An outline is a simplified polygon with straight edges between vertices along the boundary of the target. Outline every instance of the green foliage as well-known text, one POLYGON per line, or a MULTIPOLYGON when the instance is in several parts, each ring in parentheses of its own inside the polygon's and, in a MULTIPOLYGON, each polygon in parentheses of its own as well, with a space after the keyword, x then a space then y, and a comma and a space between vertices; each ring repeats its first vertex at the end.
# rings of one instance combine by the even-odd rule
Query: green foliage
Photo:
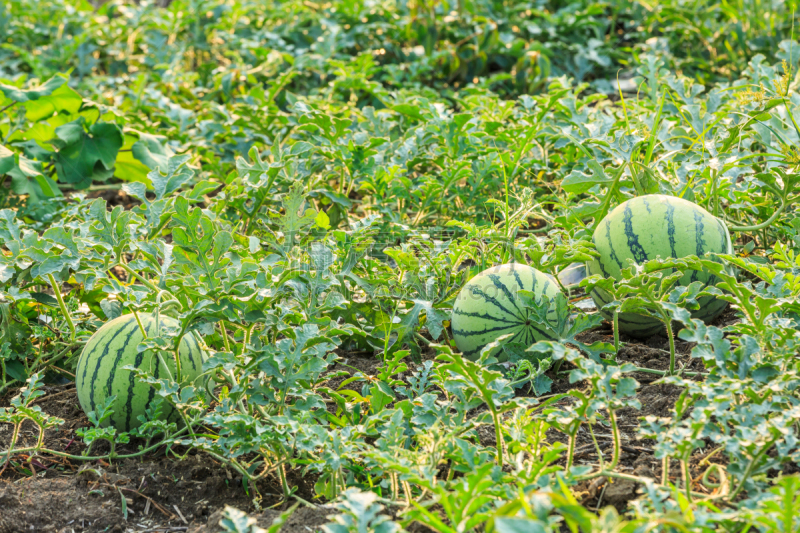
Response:
POLYGON ((404 530, 387 516, 381 513, 383 506, 376 502, 377 498, 373 492, 362 492, 357 489, 353 488, 344 492, 337 507, 343 513, 333 517, 333 522, 322 527, 324 533, 399 533, 404 530))
MULTIPOLYGON (((0 451, 0 475, 24 456, 54 454, 74 461, 141 457, 156 450, 195 449, 236 472, 255 501, 267 478, 287 501, 299 496, 291 479, 313 474, 316 503, 337 509, 326 531, 400 532, 425 526, 440 532, 595 531, 796 530, 798 480, 777 473, 800 462, 797 434, 800 330, 800 125, 796 75, 800 51, 792 39, 793 6, 779 1, 761 13, 757 3, 611 2, 350 2, 175 0, 167 7, 115 0, 94 8, 85 2, 10 0, 0 4, 0 159, 0 399, 0 423, 12 429, 8 447, 0 451), (170 315, 179 325, 145 339, 137 348, 169 355, 185 337, 197 340, 210 357, 192 386, 142 368, 134 377, 151 387, 155 403, 130 435, 101 427, 109 403, 88 415, 92 425, 80 431, 90 449, 78 456, 44 447, 44 430, 62 423, 36 405, 44 384, 69 377, 88 338, 106 321, 131 312, 170 315), (601 217, 627 199, 649 193, 675 195, 697 203, 728 224, 735 253, 713 257, 655 258, 626 270, 618 284, 600 276, 577 281, 564 275, 597 255, 590 238, 601 217), (473 362, 454 350, 448 317, 461 286, 483 269, 513 261, 530 264, 564 287, 548 320, 549 303, 522 289, 515 300, 553 340, 528 345, 496 340, 473 362), (661 321, 670 347, 670 370, 637 367, 625 360, 627 337, 609 333, 585 294, 595 286, 615 296, 607 311, 645 313, 661 321), (618 418, 640 412, 639 383, 644 372, 684 391, 672 411, 623 430, 618 418), (583 505, 579 492, 602 480, 635 482, 642 491, 625 513, 583 505), (632 436, 649 440, 662 465, 659 480, 621 468, 621 455, 632 436), (714 325, 691 319, 700 298, 711 296, 731 303, 731 312, 714 325), (707 270, 717 277, 715 286, 676 285, 685 272, 707 270), (693 372, 677 364, 678 338, 692 344, 693 372), (178 424, 158 419, 169 405, 181 415, 178 424), (584 460, 576 450, 589 438, 594 459, 584 460), (37 434, 22 447, 23 423, 37 434)), ((231 532, 263 531, 243 513, 227 508, 219 527, 231 532)), ((287 513, 266 531, 278 532, 287 513)))

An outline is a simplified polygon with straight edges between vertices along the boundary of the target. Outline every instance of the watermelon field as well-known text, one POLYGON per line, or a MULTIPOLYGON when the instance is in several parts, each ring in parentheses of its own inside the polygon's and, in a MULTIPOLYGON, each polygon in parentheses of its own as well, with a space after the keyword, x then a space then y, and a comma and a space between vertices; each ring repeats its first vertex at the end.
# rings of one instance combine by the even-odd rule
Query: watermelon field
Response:
POLYGON ((0 0, 0 532, 473 533, 797 533, 800 529, 800 29, 796 2, 780 0, 280 0, 0 0))

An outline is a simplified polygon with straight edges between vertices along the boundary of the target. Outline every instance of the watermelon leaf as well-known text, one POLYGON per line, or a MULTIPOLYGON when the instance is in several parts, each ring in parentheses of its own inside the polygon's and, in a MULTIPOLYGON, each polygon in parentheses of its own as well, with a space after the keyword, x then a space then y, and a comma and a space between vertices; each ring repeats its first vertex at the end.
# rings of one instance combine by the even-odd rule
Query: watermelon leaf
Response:
POLYGON ((528 310, 528 317, 551 340, 576 346, 594 360, 600 362, 604 354, 611 354, 615 352, 614 346, 608 343, 597 341, 588 345, 576 338, 580 334, 596 327, 603 321, 603 317, 597 314, 588 315, 583 313, 571 314, 566 296, 560 292, 552 299, 545 297, 537 298, 535 293, 521 289, 518 293, 522 307, 528 310), (553 308, 555 309, 555 317, 549 317, 553 308))

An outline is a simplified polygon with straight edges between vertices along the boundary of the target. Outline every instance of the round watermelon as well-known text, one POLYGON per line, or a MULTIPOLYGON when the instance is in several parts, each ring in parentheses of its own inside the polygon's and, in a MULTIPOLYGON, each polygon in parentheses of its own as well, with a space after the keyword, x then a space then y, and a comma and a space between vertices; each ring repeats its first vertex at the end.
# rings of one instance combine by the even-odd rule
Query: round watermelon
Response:
MULTIPOLYGON (((629 267, 628 258, 638 264, 657 258, 680 258, 691 255, 701 257, 708 252, 731 254, 732 250, 730 235, 724 223, 701 207, 684 199, 662 195, 646 195, 629 200, 619 205, 606 216, 594 230, 593 241, 600 256, 586 264, 590 275, 598 274, 620 280, 622 270, 629 267)), ((632 313, 621 313, 618 318, 620 331, 635 337, 646 337, 664 331, 664 323, 654 318, 632 313)), ((692 314, 693 318, 711 321, 725 309, 727 302, 711 297, 699 298, 700 308, 692 314)), ((679 281, 684 286, 696 281, 712 286, 718 279, 706 271, 688 270, 679 281)), ((612 301, 611 296, 600 288, 590 293, 598 308, 612 301)), ((612 318, 611 313, 600 311, 608 319, 612 318)))
MULTIPOLYGON (((525 309, 516 292, 523 289, 533 292, 539 299, 543 294, 552 300, 560 291, 556 282, 549 276, 524 264, 512 263, 490 268, 480 273, 470 280, 461 290, 454 304, 451 320, 452 331, 457 347, 466 357, 476 359, 485 346, 503 335, 514 333, 506 342, 516 342, 530 344, 547 337, 528 316, 534 312, 525 309)), ((547 318, 555 318, 555 309, 551 308, 547 318)))
MULTIPOLYGON (((129 365, 148 371, 157 378, 164 378, 170 375, 176 380, 176 368, 174 352, 166 352, 161 355, 169 368, 169 372, 151 350, 138 354, 137 347, 144 337, 134 315, 124 315, 106 323, 92 336, 82 351, 76 370, 76 386, 81 407, 87 413, 103 405, 108 397, 117 395, 113 405, 113 414, 103 425, 111 425, 121 431, 129 431, 141 424, 137 417, 144 414, 146 409, 155 401, 155 388, 137 379, 134 373, 122 367, 129 365)), ((181 341, 179 350, 183 385, 193 381, 201 374, 204 354, 196 338, 190 332, 181 341)), ((139 317, 149 338, 157 333, 156 316, 140 313, 139 317)), ((171 406, 165 403, 161 411, 169 421, 177 420, 177 414, 171 406)), ((179 327, 178 320, 161 315, 159 319, 161 326, 179 327)))

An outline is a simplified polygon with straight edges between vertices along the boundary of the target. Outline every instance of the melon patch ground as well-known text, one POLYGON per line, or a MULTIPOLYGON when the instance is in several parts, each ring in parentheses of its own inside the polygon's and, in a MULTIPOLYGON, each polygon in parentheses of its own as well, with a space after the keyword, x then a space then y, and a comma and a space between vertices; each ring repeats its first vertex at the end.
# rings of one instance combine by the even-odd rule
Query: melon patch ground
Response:
POLYGON ((489 531, 641 530, 672 519, 676 530, 756 531, 778 522, 788 531, 800 530, 800 441, 797 430, 800 365, 800 46, 793 4, 738 2, 703 10, 679 0, 614 2, 349 2, 217 0, 16 0, 0 3, 0 389, 0 531, 77 531, 273 533, 478 533, 489 531), (173 318, 168 328, 153 328, 153 315, 173 318))

